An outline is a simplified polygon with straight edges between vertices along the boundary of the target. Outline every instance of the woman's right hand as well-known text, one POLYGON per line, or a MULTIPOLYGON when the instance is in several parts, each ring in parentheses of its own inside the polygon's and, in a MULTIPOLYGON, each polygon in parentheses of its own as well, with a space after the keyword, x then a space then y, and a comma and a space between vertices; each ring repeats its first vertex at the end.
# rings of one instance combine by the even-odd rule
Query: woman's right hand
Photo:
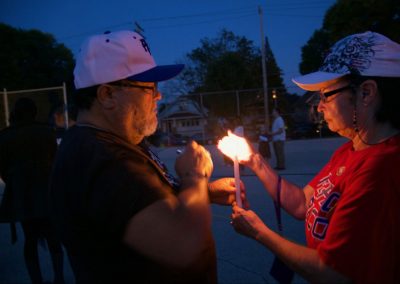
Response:
POLYGON ((231 217, 232 221, 232 225, 237 232, 241 234, 254 239, 257 240, 261 231, 267 227, 262 220, 251 210, 246 210, 234 204, 232 207, 232 212, 231 217))

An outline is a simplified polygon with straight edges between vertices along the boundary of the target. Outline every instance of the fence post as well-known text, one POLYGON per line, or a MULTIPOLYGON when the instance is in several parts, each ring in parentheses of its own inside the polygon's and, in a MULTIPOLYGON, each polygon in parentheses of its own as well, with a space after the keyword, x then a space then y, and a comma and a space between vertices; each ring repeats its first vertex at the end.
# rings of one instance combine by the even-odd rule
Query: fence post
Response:
POLYGON ((9 122, 9 113, 8 98, 7 91, 5 87, 3 90, 3 100, 4 104, 5 118, 5 123, 7 127, 8 127, 10 123, 9 122))
POLYGON ((66 85, 64 81, 63 83, 63 87, 62 85, 63 91, 64 108, 65 127, 67 130, 69 127, 69 120, 68 107, 67 96, 66 89, 66 85))
POLYGON ((240 105, 239 96, 239 92, 237 89, 235 92, 236 96, 237 112, 237 116, 240 117, 240 105))

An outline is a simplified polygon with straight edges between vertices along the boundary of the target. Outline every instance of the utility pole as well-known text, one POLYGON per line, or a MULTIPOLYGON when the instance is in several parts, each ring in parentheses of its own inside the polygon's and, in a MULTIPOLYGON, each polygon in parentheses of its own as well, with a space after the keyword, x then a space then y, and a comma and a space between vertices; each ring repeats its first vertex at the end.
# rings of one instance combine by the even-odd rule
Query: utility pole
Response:
POLYGON ((261 43, 262 64, 263 89, 264 95, 264 105, 265 125, 268 130, 269 128, 269 117, 268 100, 268 96, 267 75, 266 60, 265 41, 263 29, 263 14, 262 7, 258 5, 258 11, 260 18, 260 23, 261 43))

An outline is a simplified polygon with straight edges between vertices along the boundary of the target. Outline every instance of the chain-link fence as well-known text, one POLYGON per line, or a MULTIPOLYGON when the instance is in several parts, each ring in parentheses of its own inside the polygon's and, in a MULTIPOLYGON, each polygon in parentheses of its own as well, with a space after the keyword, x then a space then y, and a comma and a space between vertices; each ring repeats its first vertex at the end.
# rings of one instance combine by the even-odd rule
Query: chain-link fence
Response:
MULTIPOLYGON (((222 136, 226 134, 226 129, 234 129, 235 120, 239 118, 245 130, 245 135, 249 140, 257 141, 260 133, 266 129, 266 125, 263 89, 249 89, 247 90, 240 90, 213 92, 208 92, 191 94, 186 96, 195 102, 199 107, 206 118, 207 122, 204 127, 204 137, 218 136, 222 136)), ((269 100, 269 110, 275 107, 279 107, 286 126, 286 130, 288 139, 306 138, 330 136, 331 134, 327 127, 320 123, 321 117, 317 114, 315 104, 311 103, 306 97, 300 97, 294 102, 290 102, 280 94, 272 91, 269 100)), ((271 124, 272 119, 270 116, 267 124, 271 124)), ((178 119, 185 119, 181 117, 178 119)))
MULTIPOLYGON (((65 83, 61 86, 54 87, 35 89, 23 90, 9 91, 5 88, 0 94, 3 98, 0 102, 0 129, 2 129, 9 125, 10 121, 10 115, 12 111, 14 105, 17 100, 23 97, 31 98, 34 101, 37 108, 37 112, 36 121, 44 123, 52 123, 52 113, 56 107, 62 105, 67 106, 67 96, 66 92, 65 83)), ((68 121, 68 114, 66 110, 64 113, 67 121, 68 121)), ((64 109, 67 110, 66 106, 64 109)))

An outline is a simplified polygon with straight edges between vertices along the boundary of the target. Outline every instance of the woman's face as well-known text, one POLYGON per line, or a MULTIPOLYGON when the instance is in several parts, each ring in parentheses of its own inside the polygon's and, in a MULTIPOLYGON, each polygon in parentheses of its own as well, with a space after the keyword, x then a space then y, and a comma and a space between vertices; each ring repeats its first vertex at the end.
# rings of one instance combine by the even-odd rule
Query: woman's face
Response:
POLYGON ((350 139, 354 136, 353 113, 354 115, 354 104, 352 100, 352 96, 354 96, 352 88, 344 88, 350 85, 350 82, 347 80, 341 80, 325 88, 320 91, 321 95, 321 99, 318 105, 318 112, 323 113, 324 118, 330 130, 350 139), (340 89, 343 89, 337 92, 336 92, 328 97, 324 98, 324 94, 340 89))

